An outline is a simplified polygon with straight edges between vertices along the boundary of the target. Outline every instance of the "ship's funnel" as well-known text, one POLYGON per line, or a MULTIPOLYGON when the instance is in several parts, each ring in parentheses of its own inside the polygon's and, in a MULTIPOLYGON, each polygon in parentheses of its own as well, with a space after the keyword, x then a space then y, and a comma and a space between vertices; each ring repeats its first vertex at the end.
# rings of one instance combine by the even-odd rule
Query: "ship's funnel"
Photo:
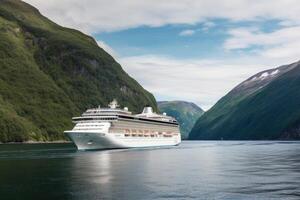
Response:
POLYGON ((153 111, 152 107, 144 107, 142 114, 143 113, 153 113, 153 111))
POLYGON ((113 100, 108 106, 113 109, 117 109, 115 108, 119 107, 118 103, 116 99, 113 99, 113 100))

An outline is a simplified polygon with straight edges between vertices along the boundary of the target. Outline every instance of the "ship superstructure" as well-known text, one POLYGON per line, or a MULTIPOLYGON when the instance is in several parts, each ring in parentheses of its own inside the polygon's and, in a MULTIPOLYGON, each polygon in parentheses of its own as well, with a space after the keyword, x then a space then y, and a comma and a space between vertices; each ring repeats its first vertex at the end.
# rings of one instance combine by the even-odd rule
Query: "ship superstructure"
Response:
POLYGON ((65 131, 65 134, 74 142, 78 149, 84 150, 101 149, 125 148, 144 147, 178 145, 181 141, 181 137, 177 121, 173 118, 165 114, 158 114, 154 112, 151 107, 145 107, 142 113, 134 115, 129 111, 127 107, 120 108, 116 100, 113 100, 106 109, 100 107, 86 110, 80 117, 73 117, 72 119, 75 124, 74 128, 69 131, 65 131))

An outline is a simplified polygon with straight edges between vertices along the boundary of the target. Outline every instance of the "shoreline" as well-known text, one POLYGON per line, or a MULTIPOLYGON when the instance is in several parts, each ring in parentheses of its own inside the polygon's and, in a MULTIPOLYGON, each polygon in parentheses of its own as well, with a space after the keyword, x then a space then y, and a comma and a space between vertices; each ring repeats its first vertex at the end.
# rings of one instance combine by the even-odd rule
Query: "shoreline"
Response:
POLYGON ((31 141, 17 142, 13 142, 1 143, 0 141, 0 145, 15 144, 71 144, 74 142, 63 140, 58 140, 56 141, 31 141))
MULTIPOLYGON (((300 140, 299 139, 291 140, 286 140, 283 139, 279 140, 183 140, 181 141, 188 142, 200 142, 198 141, 205 142, 213 142, 211 141, 218 142, 222 141, 225 142, 255 142, 259 141, 272 142, 300 142, 300 140)), ((73 144, 73 142, 72 141, 62 140, 57 140, 55 141, 33 141, 15 142, 10 142, 4 143, 0 142, 0 145, 5 145, 12 144, 10 145, 19 144, 73 144)))

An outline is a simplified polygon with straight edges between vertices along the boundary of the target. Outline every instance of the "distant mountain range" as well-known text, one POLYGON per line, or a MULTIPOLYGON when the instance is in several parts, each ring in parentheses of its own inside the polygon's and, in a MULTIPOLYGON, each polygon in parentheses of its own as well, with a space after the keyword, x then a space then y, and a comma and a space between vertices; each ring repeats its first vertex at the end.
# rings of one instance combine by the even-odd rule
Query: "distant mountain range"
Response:
POLYGON ((236 87, 220 100, 197 121, 189 136, 190 139, 203 139, 246 140, 257 140, 290 139, 300 139, 300 63, 297 62, 292 64, 261 72, 251 77, 236 87))
POLYGON ((179 122, 181 134, 183 139, 187 139, 189 134, 189 133, 194 125, 194 124, 198 119, 204 112, 202 109, 193 103, 182 101, 160 101, 162 102, 157 102, 159 110, 162 112, 166 112, 168 115, 172 116, 179 122))
POLYGON ((72 127, 71 117, 80 114, 87 108, 99 105, 107 105, 113 98, 117 98, 120 104, 127 107, 135 112, 140 112, 144 105, 150 105, 157 111, 156 101, 152 94, 145 90, 135 80, 131 78, 111 56, 98 46, 93 38, 76 30, 61 27, 40 14, 38 10, 26 3, 16 0, 0 0, 0 142, 18 142, 30 140, 55 140, 64 139, 63 131, 72 127))

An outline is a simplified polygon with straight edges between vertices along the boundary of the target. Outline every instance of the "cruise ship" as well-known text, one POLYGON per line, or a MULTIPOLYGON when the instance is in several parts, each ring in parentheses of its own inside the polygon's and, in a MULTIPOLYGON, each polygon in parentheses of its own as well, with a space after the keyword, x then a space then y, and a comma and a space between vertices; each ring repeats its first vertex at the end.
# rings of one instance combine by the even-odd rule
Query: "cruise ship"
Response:
POLYGON ((141 113, 135 115, 130 112, 127 107, 120 108, 116 100, 113 100, 106 109, 100 107, 86 110, 80 117, 73 117, 72 120, 75 124, 74 129, 63 132, 72 140, 79 150, 90 150, 105 149, 126 148, 151 147, 158 146, 171 146, 180 144, 181 140, 181 136, 178 123, 174 118, 166 115, 166 113, 160 114, 155 113, 151 107, 145 107, 141 113))

